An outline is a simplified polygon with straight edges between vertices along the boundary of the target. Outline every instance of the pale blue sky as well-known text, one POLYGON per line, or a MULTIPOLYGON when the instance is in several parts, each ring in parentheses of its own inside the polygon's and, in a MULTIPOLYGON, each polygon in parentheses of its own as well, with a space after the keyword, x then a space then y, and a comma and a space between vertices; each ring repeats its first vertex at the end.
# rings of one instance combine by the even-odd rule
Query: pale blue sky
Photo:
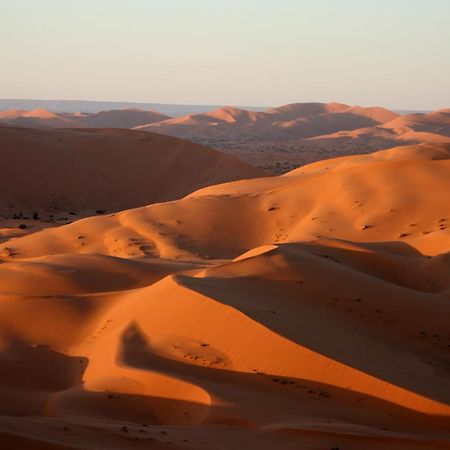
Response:
POLYGON ((299 101, 337 101, 365 105, 382 105, 393 108, 432 109, 450 107, 450 0, 45 0, 0 0, 0 98, 76 99, 208 104, 275 105, 299 101))

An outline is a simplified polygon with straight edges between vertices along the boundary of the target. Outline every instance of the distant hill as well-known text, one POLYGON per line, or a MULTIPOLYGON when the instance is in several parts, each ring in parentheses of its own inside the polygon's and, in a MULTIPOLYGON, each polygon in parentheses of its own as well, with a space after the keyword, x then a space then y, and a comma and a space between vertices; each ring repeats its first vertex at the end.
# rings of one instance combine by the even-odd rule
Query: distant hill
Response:
MULTIPOLYGON (((127 109, 156 110, 163 114, 173 117, 189 114, 210 111, 218 108, 222 105, 186 105, 155 103, 133 102, 96 101, 74 100, 46 100, 24 99, 0 99, 0 111, 11 109, 21 109, 25 110, 44 109, 57 113, 78 112, 94 113, 107 110, 127 109)), ((243 106, 241 107, 249 110, 262 111, 265 107, 243 106)))
MULTIPOLYGON (((424 143, 444 143, 450 140, 449 109, 444 109, 434 112, 416 112, 403 115, 382 107, 363 107, 334 102, 326 103, 294 103, 273 108, 240 108, 232 106, 216 107, 204 105, 197 107, 201 110, 179 115, 180 112, 189 110, 189 105, 182 105, 182 109, 173 110, 178 105, 134 104, 133 108, 123 109, 126 103, 103 102, 88 102, 90 106, 101 105, 103 109, 97 112, 83 111, 84 103, 62 101, 56 105, 48 101, 48 108, 22 109, 16 107, 0 112, 0 124, 33 128, 125 128, 167 135, 187 140, 226 152, 252 165, 275 174, 283 173, 314 161, 340 156, 365 153, 401 145, 424 143), (66 112, 54 112, 57 108, 66 109, 66 112), (166 106, 173 108, 168 114, 166 106), (156 107, 157 109, 142 109, 145 107, 156 107)), ((40 101, 30 101, 36 106, 40 101)))
POLYGON ((165 136, 129 130, 107 129, 83 130, 68 129, 60 130, 50 130, 4 127, 0 127, 0 159, 2 163, 2 176, 0 180, 0 214, 10 217, 20 212, 28 215, 35 211, 41 212, 68 211, 93 213, 97 210, 113 211, 181 198, 194 190, 211 184, 240 179, 264 176, 264 172, 226 154, 192 143, 165 136))
POLYGON ((228 152, 252 164, 276 174, 283 173, 307 163, 339 156, 367 153, 400 145, 424 143, 444 143, 450 141, 449 124, 449 110, 445 109, 435 112, 406 114, 402 115, 381 107, 367 107, 353 106, 335 103, 296 103, 269 109, 263 112, 250 111, 232 107, 224 107, 210 112, 186 115, 138 127, 138 129, 174 136, 196 142, 228 152))
POLYGON ((144 123, 147 124, 169 119, 170 117, 153 110, 148 111, 133 109, 101 111, 97 113, 84 113, 80 112, 72 113, 55 113, 42 109, 30 110, 32 111, 13 109, 0 112, 0 120, 5 124, 12 126, 39 128, 132 128, 144 123))
POLYGON ((343 130, 351 130, 385 123, 399 116, 393 112, 380 107, 366 108, 335 103, 296 103, 260 112, 256 112, 230 107, 225 107, 206 113, 200 113, 174 118, 140 127, 138 129, 190 139, 207 136, 212 138, 221 139, 236 136, 244 138, 283 140, 298 138, 306 138, 343 130))

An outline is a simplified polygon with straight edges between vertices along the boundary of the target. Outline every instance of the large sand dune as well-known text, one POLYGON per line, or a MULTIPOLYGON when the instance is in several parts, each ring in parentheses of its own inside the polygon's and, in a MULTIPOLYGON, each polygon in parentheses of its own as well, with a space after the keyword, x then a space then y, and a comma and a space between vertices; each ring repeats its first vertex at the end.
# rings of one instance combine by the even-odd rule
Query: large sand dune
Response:
POLYGON ((26 110, 13 109, 0 112, 0 120, 3 124, 13 126, 53 128, 62 128, 77 127, 77 122, 71 119, 71 118, 42 109, 26 110))
POLYGON ((27 110, 11 109, 13 110, 0 111, 0 121, 7 125, 19 127, 46 128, 132 128, 139 125, 151 123, 169 119, 169 117, 156 111, 150 110, 127 109, 117 110, 100 111, 96 113, 56 113, 48 111, 44 109, 27 110))
POLYGON ((395 118, 397 114, 382 108, 364 108, 335 103, 298 103, 267 110, 263 112, 254 112, 231 107, 225 107, 208 113, 183 116, 139 127, 142 130, 157 132, 183 138, 193 138, 208 137, 217 139, 234 137, 251 138, 259 139, 264 138, 282 139, 305 138, 341 130, 351 130, 385 122, 395 118))
POLYGON ((164 136, 126 130, 103 129, 95 130, 44 130, 2 127, 0 131, 0 156, 2 163, 0 214, 7 217, 30 216, 36 211, 41 216, 54 215, 60 211, 80 213, 100 211, 115 211, 146 204, 179 198, 200 187, 220 182, 263 175, 261 171, 229 156, 199 145, 164 136))
POLYGON ((411 114, 401 116, 384 108, 377 107, 367 108, 336 103, 296 103, 275 108, 262 112, 247 111, 234 108, 224 108, 205 114, 195 114, 140 126, 139 129, 185 138, 231 153, 254 165, 265 168, 276 174, 283 173, 303 164, 332 157, 365 153, 398 145, 407 145, 421 143, 450 143, 448 109, 425 114, 411 114))
POLYGON ((448 145, 425 145, 401 147, 368 155, 344 157, 311 164, 279 177, 258 178, 211 186, 197 191, 178 201, 152 205, 104 217, 91 218, 76 222, 67 227, 48 230, 24 238, 17 242, 18 251, 25 256, 81 252, 98 252, 116 256, 151 255, 166 258, 232 258, 251 248, 269 243, 305 241, 322 237, 330 237, 354 241, 399 241, 409 243, 420 251, 433 254, 447 250, 443 246, 450 244, 448 206, 448 194, 450 162, 448 145), (85 236, 84 246, 80 246, 79 235, 85 236))
POLYGON ((229 153, 254 166, 262 168, 274 174, 282 174, 304 164, 333 157, 367 153, 396 146, 423 143, 450 143, 450 113, 448 109, 427 113, 418 113, 402 115, 381 107, 362 107, 333 102, 329 103, 295 103, 259 111, 249 110, 229 106, 199 113, 170 117, 153 110, 126 109, 101 111, 93 113, 79 112, 54 113, 43 109, 28 110, 14 109, 0 112, 0 123, 15 126, 37 128, 131 128, 190 140, 229 153))
POLYGON ((3 241, 0 269, 0 439, 11 449, 115 448, 228 449, 448 449, 450 440, 449 324, 450 178, 450 148, 446 145, 416 145, 360 156, 340 158, 312 164, 282 176, 239 181, 202 188, 182 199, 81 221, 3 241))
POLYGON ((426 143, 446 143, 450 142, 450 110, 445 109, 425 114, 411 114, 398 117, 379 126, 369 127, 351 131, 342 131, 328 135, 315 137, 311 140, 319 141, 323 143, 328 142, 344 145, 352 142, 358 145, 370 145, 377 142, 380 147, 388 146, 396 142, 400 144, 405 143, 413 143, 417 142, 426 143))

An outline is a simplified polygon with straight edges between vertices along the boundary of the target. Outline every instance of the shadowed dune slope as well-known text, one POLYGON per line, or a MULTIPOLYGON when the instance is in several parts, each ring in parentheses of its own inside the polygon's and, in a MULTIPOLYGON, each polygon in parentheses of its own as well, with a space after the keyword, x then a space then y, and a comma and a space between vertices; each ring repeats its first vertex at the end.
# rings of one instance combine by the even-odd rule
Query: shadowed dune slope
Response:
MULTIPOLYGON (((108 292, 79 295, 73 292, 73 280, 62 278, 53 261, 48 261, 47 286, 57 286, 67 294, 45 293, 2 293, 0 304, 0 358, 1 415, 41 416, 40 426, 22 428, 20 435, 33 436, 45 429, 45 437, 61 440, 51 421, 56 416, 71 432, 65 434, 82 440, 86 428, 103 434, 97 449, 109 438, 120 438, 124 424, 132 435, 141 438, 142 422, 151 426, 148 430, 157 441, 173 426, 193 427, 208 448, 229 448, 225 439, 215 443, 211 425, 247 430, 252 437, 256 429, 289 430, 304 433, 309 429, 319 433, 314 445, 343 441, 347 434, 359 436, 348 447, 357 450, 362 435, 369 443, 381 438, 387 440, 377 448, 391 449, 417 439, 429 449, 444 448, 450 417, 450 385, 448 381, 448 277, 436 280, 435 273, 448 273, 449 258, 426 258, 406 244, 356 244, 344 241, 326 240, 299 244, 282 244, 260 249, 231 261, 189 274, 179 274, 134 289, 117 291, 117 280, 111 277, 98 280, 108 292)), ((152 282, 137 264, 126 269, 142 281, 152 282)), ((303 441, 290 438, 287 449, 303 441)), ((23 271, 30 271, 29 262, 22 261, 23 271)), ((176 441, 189 437, 188 429, 176 441)), ((123 442, 123 449, 133 444, 123 442)), ((91 264, 82 270, 93 270, 91 264)))
POLYGON ((343 448, 351 450, 444 450, 450 443, 450 334, 450 232, 450 147, 443 145, 420 145, 314 163, 282 176, 225 183, 197 190, 183 199, 92 218, 5 241, 0 248, 0 439, 17 447, 23 442, 32 449, 50 448, 129 449, 137 448, 299 450, 343 448))
POLYGON ((450 188, 450 151, 448 146, 421 145, 397 148, 368 155, 344 157, 311 164, 280 177, 260 178, 216 185, 201 189, 180 200, 126 211, 108 217, 88 218, 60 228, 46 230, 20 238, 10 240, 8 244, 19 256, 30 257, 61 253, 97 252, 121 257, 149 255, 171 258, 231 258, 251 248, 270 243, 304 241, 323 236, 362 242, 400 240, 427 254, 441 253, 450 249, 450 213, 448 209, 448 195, 450 188))
POLYGON ((263 172, 222 153, 202 146, 167 137, 140 132, 112 129, 84 130, 43 130, 2 127, 0 131, 0 153, 3 174, 0 180, 0 189, 3 193, 0 202, 0 212, 4 214, 21 212, 66 210, 78 212, 101 210, 114 211, 147 204, 179 198, 200 187, 219 182, 264 175, 263 172))

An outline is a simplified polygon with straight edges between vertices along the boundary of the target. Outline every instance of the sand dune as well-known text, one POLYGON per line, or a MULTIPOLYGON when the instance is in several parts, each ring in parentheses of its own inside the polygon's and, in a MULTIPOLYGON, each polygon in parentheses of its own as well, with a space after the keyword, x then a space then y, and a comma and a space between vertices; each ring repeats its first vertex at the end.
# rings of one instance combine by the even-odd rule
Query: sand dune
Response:
POLYGON ((442 110, 425 114, 413 114, 401 116, 381 125, 374 127, 369 127, 351 131, 342 131, 325 136, 318 136, 313 138, 313 140, 326 142, 326 140, 335 142, 341 145, 346 141, 351 140, 361 145, 365 143, 369 144, 373 142, 378 142, 380 146, 389 146, 396 142, 399 143, 405 142, 410 143, 446 143, 450 142, 450 110, 442 110))
POLYGON ((40 109, 30 111, 15 109, 0 112, 0 122, 8 125, 35 128, 130 128, 182 138, 226 152, 252 165, 263 169, 273 174, 281 174, 308 163, 333 157, 367 153, 396 146, 423 143, 438 144, 450 141, 449 109, 444 109, 429 113, 420 113, 401 115, 381 107, 362 107, 333 102, 329 103, 295 103, 259 111, 249 110, 228 106, 209 111, 179 116, 172 118, 153 110, 125 109, 100 111, 95 113, 77 112, 55 113, 40 109))
MULTIPOLYGON (((97 101, 75 100, 53 100, 19 99, 0 99, 0 110, 19 109, 30 110, 40 108, 49 110, 56 113, 64 113, 70 111, 81 111, 85 113, 96 113, 102 111, 131 109, 148 110, 155 110, 172 117, 180 116, 193 113, 210 111, 219 107, 219 105, 201 105, 197 104, 193 105, 183 104, 153 103, 131 102, 97 101)), ((261 111, 265 109, 264 107, 248 106, 241 106, 245 109, 257 111, 261 111)))
POLYGON ((7 125, 11 126, 47 128, 48 127, 63 128, 78 127, 77 122, 68 117, 64 117, 63 115, 53 113, 44 109, 24 110, 12 109, 14 110, 9 110, 0 112, 0 121, 7 125))
POLYGON ((116 110, 102 111, 92 114, 84 114, 76 120, 78 121, 82 127, 89 128, 133 128, 139 125, 156 122, 169 119, 169 117, 156 111, 151 110, 147 111, 132 109, 126 110, 116 110))
POLYGON ((296 103, 275 108, 262 112, 245 111, 234 108, 224 108, 208 113, 180 117, 139 127, 139 129, 185 138, 228 152, 256 166, 261 167, 275 174, 281 174, 301 165, 319 160, 340 156, 365 153, 395 146, 423 143, 437 144, 450 142, 449 110, 445 109, 429 113, 401 115, 380 107, 365 108, 337 103, 296 103))
POLYGON ((394 113, 380 108, 363 108, 334 103, 327 104, 319 103, 298 103, 271 109, 264 112, 254 112, 231 107, 221 108, 208 113, 189 115, 138 127, 140 130, 151 131, 183 138, 188 138, 192 139, 209 137, 218 139, 236 136, 261 139, 270 137, 280 139, 304 138, 341 130, 349 130, 386 122, 398 116, 394 113))
POLYGON ((326 236, 353 241, 398 241, 409 243, 420 251, 429 254, 445 251, 450 239, 447 214, 450 162, 448 145, 420 145, 396 148, 367 155, 345 157, 314 163, 280 177, 259 178, 211 186, 199 190, 176 202, 162 203, 127 211, 111 216, 86 219, 61 228, 51 229, 13 241, 18 252, 27 257, 51 254, 81 252, 98 252, 115 256, 151 255, 166 258, 233 258, 251 248, 270 243, 304 241, 326 236), (79 235, 86 236, 85 246, 80 246, 79 235), (125 226, 128 233, 122 233, 125 226), (235 219, 239 210, 239 220, 235 219))
POLYGON ((272 115, 282 120, 294 120, 303 117, 309 117, 315 115, 330 113, 347 113, 370 118, 379 123, 384 123, 394 119, 400 115, 396 113, 381 107, 369 107, 351 106, 340 103, 332 102, 330 103, 297 103, 285 105, 280 107, 267 110, 267 113, 272 115))
POLYGON ((447 197, 450 190, 450 146, 441 144, 405 146, 366 155, 339 158, 307 165, 283 176, 238 181, 205 187, 179 200, 128 210, 112 215, 88 218, 60 227, 6 240, 0 247, 0 391, 4 400, 0 406, 0 437, 12 448, 62 448, 285 449, 447 449, 450 441, 449 324, 450 216, 447 197))
POLYGON ((38 109, 29 111, 25 110, 12 109, 0 112, 0 121, 8 125, 13 126, 37 128, 131 128, 141 125, 169 119, 169 117, 156 111, 150 110, 127 109, 102 111, 95 113, 55 113, 42 109, 38 109))
POLYGON ((412 114, 399 117, 383 125, 383 127, 388 129, 397 130, 401 133, 403 128, 409 128, 417 132, 425 132, 439 134, 445 136, 450 137, 450 109, 445 109, 425 114, 412 114))
POLYGON ((62 210, 67 217, 69 212, 79 213, 101 211, 113 211, 151 203, 179 198, 202 186, 225 181, 264 175, 261 171, 229 156, 198 145, 168 137, 133 131, 108 129, 92 130, 43 130, 2 127, 0 133, 0 154, 3 172, 0 182, 0 188, 3 193, 0 202, 0 214, 12 218, 31 217, 35 211, 42 217, 57 216, 62 210), (175 185, 173 179, 179 180, 175 185))

